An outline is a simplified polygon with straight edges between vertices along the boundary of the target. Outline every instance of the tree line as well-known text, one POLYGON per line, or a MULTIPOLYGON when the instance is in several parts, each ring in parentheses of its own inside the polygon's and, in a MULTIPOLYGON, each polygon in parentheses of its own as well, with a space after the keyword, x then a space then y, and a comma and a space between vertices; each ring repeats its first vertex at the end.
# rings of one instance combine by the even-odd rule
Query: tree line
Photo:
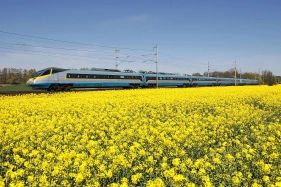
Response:
POLYGON ((7 68, 2 68, 4 69, 0 69, 0 84, 22 84, 26 83, 26 81, 32 77, 36 72, 36 70, 34 69, 28 69, 30 70, 25 69, 7 68))
MULTIPOLYGON (((252 72, 246 72, 242 73, 238 71, 236 71, 236 78, 249 79, 255 79, 259 81, 259 84, 264 84, 271 85, 280 84, 281 82, 281 77, 279 76, 274 76, 272 72, 268 70, 265 70, 260 73, 252 72)), ((234 70, 233 68, 226 71, 220 71, 206 72, 205 71, 203 75, 200 75, 200 73, 194 73, 191 75, 196 76, 205 76, 216 77, 231 78, 235 78, 235 68, 234 70)))
MULTIPOLYGON (((36 70, 34 69, 28 69, 30 70, 25 69, 7 68, 2 68, 4 69, 0 69, 0 84, 25 84, 27 80, 31 78, 36 72, 36 70)), ((249 79, 254 79, 258 80, 260 84, 266 84, 270 85, 279 84, 281 83, 281 76, 274 76, 272 72, 268 70, 264 70, 260 75, 259 73, 247 72, 241 73, 237 71, 236 73, 236 77, 238 78, 249 79)), ((235 73, 235 69, 230 69, 226 71, 220 71, 206 72, 202 75, 199 73, 194 73, 191 75, 196 76, 205 76, 220 77, 229 78, 234 77, 235 73)), ((128 72, 134 72, 131 70, 124 70, 128 72)), ((90 68, 80 68, 85 70, 90 68)))

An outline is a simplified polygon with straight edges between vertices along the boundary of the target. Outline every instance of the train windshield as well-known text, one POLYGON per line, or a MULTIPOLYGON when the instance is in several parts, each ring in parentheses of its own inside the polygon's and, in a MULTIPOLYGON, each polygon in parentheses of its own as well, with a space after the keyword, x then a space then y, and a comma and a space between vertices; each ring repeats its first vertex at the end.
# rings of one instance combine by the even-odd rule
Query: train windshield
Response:
POLYGON ((46 70, 41 70, 37 72, 32 76, 34 78, 39 76, 46 70))
POLYGON ((51 70, 49 69, 46 70, 46 69, 42 70, 41 70, 37 72, 33 75, 33 78, 37 78, 36 77, 50 74, 51 70))

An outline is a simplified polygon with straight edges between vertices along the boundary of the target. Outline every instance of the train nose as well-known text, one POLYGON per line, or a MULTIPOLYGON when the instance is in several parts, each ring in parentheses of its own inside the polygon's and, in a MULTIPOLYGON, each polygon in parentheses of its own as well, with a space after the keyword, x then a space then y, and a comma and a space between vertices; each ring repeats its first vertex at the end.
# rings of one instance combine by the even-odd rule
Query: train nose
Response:
POLYGON ((34 85, 35 81, 36 81, 35 78, 30 78, 26 83, 27 86, 31 86, 34 85))

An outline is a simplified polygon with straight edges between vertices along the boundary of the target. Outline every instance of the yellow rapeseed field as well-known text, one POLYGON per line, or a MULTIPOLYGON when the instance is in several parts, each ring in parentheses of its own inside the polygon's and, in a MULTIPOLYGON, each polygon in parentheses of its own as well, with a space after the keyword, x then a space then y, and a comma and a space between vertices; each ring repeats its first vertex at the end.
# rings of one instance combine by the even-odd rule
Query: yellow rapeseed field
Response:
POLYGON ((65 93, 13 96, 0 96, 0 186, 112 186, 223 186, 281 186, 281 86, 243 86, 239 87, 221 87, 173 89, 150 89, 65 93))

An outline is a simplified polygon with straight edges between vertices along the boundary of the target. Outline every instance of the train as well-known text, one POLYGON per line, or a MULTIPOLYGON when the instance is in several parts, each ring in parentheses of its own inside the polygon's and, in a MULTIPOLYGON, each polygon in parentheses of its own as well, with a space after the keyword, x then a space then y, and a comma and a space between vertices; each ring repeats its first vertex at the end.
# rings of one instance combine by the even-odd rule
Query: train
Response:
POLYGON ((208 86, 221 86, 242 85, 257 85, 259 80, 250 79, 232 78, 210 77, 202 76, 180 75, 175 74, 171 73, 167 73, 143 72, 123 72, 119 70, 113 69, 105 69, 97 68, 89 70, 82 70, 66 69, 54 67, 50 67, 36 72, 33 77, 29 79, 26 83, 26 85, 32 87, 32 90, 64 91, 69 90, 73 88, 148 88, 152 88, 157 86, 160 87, 185 87, 208 86))

